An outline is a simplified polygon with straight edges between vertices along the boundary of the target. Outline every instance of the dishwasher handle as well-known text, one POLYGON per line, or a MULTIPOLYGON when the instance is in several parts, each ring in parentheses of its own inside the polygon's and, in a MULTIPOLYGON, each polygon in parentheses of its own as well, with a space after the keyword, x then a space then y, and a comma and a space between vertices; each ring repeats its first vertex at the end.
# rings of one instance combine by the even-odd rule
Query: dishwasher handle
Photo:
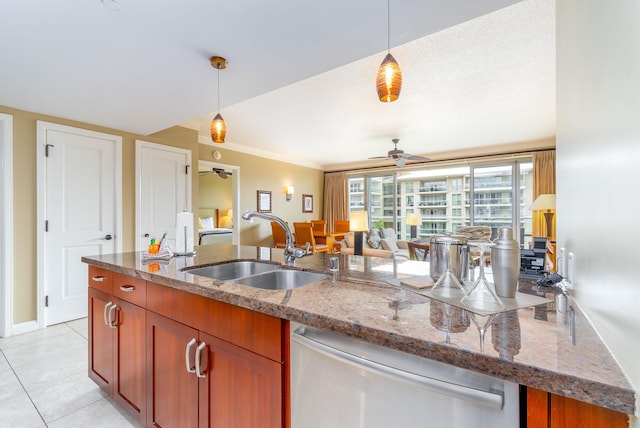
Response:
POLYGON ((316 341, 297 332, 292 332, 292 341, 331 358, 351 365, 361 369, 365 369, 383 376, 407 383, 414 386, 432 391, 452 397, 499 409, 504 407, 504 393, 500 391, 486 391, 418 375, 392 367, 351 354, 316 341))

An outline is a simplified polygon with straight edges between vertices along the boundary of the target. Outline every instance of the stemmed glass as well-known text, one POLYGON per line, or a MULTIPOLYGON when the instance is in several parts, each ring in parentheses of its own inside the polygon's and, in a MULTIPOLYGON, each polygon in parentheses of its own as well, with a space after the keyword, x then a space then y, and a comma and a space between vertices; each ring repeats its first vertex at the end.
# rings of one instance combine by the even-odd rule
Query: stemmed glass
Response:
POLYGON ((498 314, 493 314, 484 316, 479 314, 474 313, 470 313, 470 316, 477 328, 479 332, 480 345, 480 349, 481 353, 484 353, 484 340, 485 334, 495 319, 498 314))
POLYGON ((461 303, 471 308, 486 311, 498 311, 504 308, 504 304, 496 294, 493 288, 486 279, 484 269, 485 250, 494 244, 487 241, 478 241, 476 242, 469 242, 468 245, 478 247, 480 251, 480 263, 479 275, 473 284, 461 299, 461 303))
POLYGON ((450 298, 455 297, 460 297, 464 295, 464 289, 461 283, 451 269, 450 241, 443 242, 446 259, 446 269, 435 284, 431 289, 432 294, 450 298))

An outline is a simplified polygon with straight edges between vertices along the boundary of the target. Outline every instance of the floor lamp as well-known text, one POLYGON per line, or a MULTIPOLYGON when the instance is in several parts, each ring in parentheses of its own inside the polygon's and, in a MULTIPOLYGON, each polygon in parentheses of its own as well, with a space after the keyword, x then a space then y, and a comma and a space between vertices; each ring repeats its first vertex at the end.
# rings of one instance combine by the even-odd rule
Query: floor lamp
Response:
POLYGON ((358 211, 350 213, 350 230, 354 232, 354 255, 363 255, 363 243, 364 239, 363 232, 368 230, 368 215, 366 211, 358 211))
POLYGON ((554 212, 556 207, 555 200, 555 194, 540 194, 536 199, 530 207, 531 211, 545 211, 544 214, 547 229, 546 236, 549 241, 551 241, 553 235, 552 231, 553 221, 554 212))

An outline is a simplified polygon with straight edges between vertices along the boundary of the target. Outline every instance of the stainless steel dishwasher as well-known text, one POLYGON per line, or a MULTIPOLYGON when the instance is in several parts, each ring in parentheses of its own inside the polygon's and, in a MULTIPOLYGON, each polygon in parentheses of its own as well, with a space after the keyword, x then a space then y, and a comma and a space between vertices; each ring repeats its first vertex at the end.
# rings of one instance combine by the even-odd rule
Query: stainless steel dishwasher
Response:
POLYGON ((519 426, 519 404, 518 385, 449 365, 371 344, 355 339, 318 329, 297 325, 291 335, 291 412, 292 428, 372 428, 383 427, 416 428, 421 427, 510 428, 519 426))

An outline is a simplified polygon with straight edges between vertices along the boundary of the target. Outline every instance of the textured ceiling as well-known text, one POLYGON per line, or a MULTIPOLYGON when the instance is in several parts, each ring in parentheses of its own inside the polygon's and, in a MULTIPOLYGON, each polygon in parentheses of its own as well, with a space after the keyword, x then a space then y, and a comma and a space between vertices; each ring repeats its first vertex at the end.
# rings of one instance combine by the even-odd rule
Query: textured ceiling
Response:
POLYGON ((207 125, 217 109, 216 71, 208 64, 210 55, 223 55, 230 61, 228 69, 220 72, 220 110, 228 125, 227 143, 223 147, 327 169, 385 154, 392 147, 391 138, 400 138, 400 147, 414 155, 539 139, 555 135, 555 4, 552 0, 428 1, 391 2, 390 28, 391 50, 403 70, 403 88, 399 101, 385 105, 376 100, 374 74, 386 51, 386 2, 328 0, 317 2, 244 0, 238 2, 122 0, 119 13, 105 8, 99 0, 22 0, 3 5, 0 15, 0 104, 145 135, 182 123, 200 129, 200 142, 211 145, 207 125))

